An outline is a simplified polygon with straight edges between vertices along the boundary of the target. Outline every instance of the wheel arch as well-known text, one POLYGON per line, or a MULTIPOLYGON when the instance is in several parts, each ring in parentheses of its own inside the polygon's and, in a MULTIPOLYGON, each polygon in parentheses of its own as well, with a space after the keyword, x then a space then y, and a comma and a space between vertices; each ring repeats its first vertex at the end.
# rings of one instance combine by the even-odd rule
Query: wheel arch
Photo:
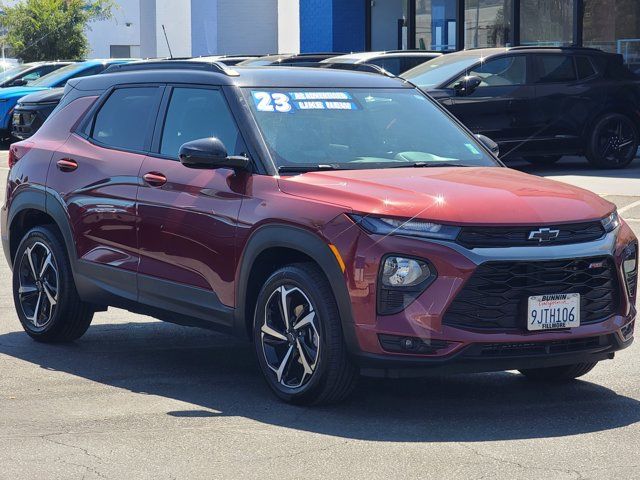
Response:
POLYGON ((327 242, 318 235, 303 228, 284 224, 273 224, 260 227, 252 234, 247 242, 240 259, 236 281, 235 331, 238 336, 250 336, 254 308, 261 285, 271 273, 282 266, 302 261, 312 261, 319 267, 328 280, 337 303, 340 314, 343 332, 349 350, 357 346, 354 330, 351 302, 343 272, 327 242))
POLYGON ((636 111, 632 106, 617 103, 604 106, 600 109, 592 114, 589 119, 585 124, 582 136, 584 141, 590 141, 593 129, 600 120, 605 116, 609 114, 620 114, 628 117, 634 124, 637 132, 640 134, 640 111, 636 111))
POLYGON ((43 189, 30 188, 16 194, 12 201, 7 221, 9 237, 8 255, 12 266, 19 245, 26 232, 35 226, 48 225, 55 227, 63 242, 73 266, 75 258, 75 252, 73 236, 66 211, 56 197, 43 189))

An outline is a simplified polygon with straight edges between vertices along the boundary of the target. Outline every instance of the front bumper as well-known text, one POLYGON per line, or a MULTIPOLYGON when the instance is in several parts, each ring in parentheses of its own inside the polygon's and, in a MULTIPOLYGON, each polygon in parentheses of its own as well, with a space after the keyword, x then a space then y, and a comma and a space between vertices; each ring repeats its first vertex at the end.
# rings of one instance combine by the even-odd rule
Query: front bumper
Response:
POLYGON ((365 375, 410 376, 448 372, 475 372, 531 368, 597 361, 612 358, 614 352, 630 345, 633 339, 633 327, 636 314, 635 301, 627 292, 622 266, 622 251, 630 243, 636 241, 632 231, 624 222, 614 231, 595 241, 568 245, 523 247, 467 249, 454 243, 393 236, 375 238, 348 224, 349 219, 337 219, 326 235, 346 257, 345 280, 351 297, 353 322, 342 323, 350 351, 365 375), (531 332, 525 328, 493 329, 452 326, 443 321, 450 306, 479 266, 487 262, 551 261, 605 256, 613 261, 617 277, 619 298, 614 313, 605 318, 572 329, 531 332), (427 259, 435 266, 439 277, 419 297, 402 312, 396 315, 378 315, 376 309, 376 287, 380 261, 387 254, 409 255, 427 259), (429 352, 391 351, 381 342, 381 336, 412 339, 438 346, 429 352), (563 342, 570 346, 561 350, 563 342))

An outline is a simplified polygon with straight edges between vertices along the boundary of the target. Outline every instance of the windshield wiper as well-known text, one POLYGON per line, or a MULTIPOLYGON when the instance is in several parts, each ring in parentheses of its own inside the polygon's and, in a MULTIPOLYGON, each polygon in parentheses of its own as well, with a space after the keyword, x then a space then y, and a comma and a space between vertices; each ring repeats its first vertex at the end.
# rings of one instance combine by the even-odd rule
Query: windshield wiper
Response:
POLYGON ((278 169, 279 173, 301 173, 315 171, 324 171, 335 170, 339 169, 336 166, 327 164, 322 164, 318 165, 287 165, 279 166, 278 169))
POLYGON ((407 165, 408 167, 415 168, 438 167, 471 167, 468 165, 451 162, 414 162, 407 165))

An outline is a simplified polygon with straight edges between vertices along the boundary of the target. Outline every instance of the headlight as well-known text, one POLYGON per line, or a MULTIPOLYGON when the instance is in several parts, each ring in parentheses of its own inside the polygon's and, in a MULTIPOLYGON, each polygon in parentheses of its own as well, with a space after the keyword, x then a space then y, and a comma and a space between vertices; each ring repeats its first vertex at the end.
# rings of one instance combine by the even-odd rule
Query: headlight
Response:
POLYGON ((449 240, 455 240, 461 228, 421 220, 411 219, 399 219, 384 217, 365 216, 353 214, 349 216, 371 234, 390 235, 397 235, 414 236, 416 237, 449 240))
POLYGON ((608 233, 616 229, 620 224, 620 220, 617 211, 613 211, 609 216, 602 220, 602 225, 606 232, 608 233))
POLYGON ((427 263, 419 260, 394 256, 386 257, 383 267, 381 280, 383 285, 391 287, 409 287, 417 285, 421 283, 431 275, 430 269, 427 263))
POLYGON ((435 268, 428 261, 416 258, 411 258, 398 255, 389 255, 383 258, 379 274, 377 302, 378 311, 379 315, 389 315, 401 312, 410 304, 436 279, 437 275, 435 268))
POLYGON ((622 251, 622 264, 629 296, 631 297, 635 297, 637 281, 638 251, 637 243, 631 243, 622 251))

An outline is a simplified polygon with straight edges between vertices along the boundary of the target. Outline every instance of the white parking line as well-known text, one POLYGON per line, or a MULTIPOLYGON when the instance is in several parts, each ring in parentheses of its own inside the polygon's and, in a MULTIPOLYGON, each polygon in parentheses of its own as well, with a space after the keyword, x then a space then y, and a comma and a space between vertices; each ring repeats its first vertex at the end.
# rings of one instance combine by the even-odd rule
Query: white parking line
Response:
POLYGON ((621 214, 638 206, 640 206, 640 200, 639 200, 623 207, 618 210, 618 213, 621 214))

